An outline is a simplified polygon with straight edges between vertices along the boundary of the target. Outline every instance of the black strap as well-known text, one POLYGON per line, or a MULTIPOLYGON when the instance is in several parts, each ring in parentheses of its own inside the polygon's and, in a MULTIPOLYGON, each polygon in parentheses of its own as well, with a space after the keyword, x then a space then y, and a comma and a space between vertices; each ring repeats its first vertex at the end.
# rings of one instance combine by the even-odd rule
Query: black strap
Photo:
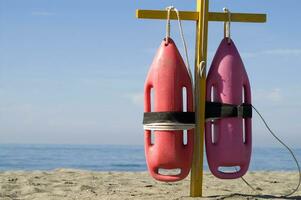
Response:
POLYGON ((246 103, 239 105, 228 104, 224 104, 217 102, 206 102, 206 116, 205 114, 206 119, 226 118, 233 117, 252 118, 252 105, 250 104, 244 104, 246 103))
POLYGON ((144 125, 152 123, 172 123, 191 124, 195 124, 195 113, 193 112, 145 112, 144 114, 143 123, 144 125))
MULTIPOLYGON (((206 119, 210 119, 231 118, 229 117, 238 118, 238 117, 245 118, 252 118, 252 105, 250 104, 232 105, 234 104, 224 104, 217 102, 206 102, 206 108, 205 117, 206 119)), ((144 114, 143 123, 144 125, 154 123, 164 123, 191 124, 195 124, 195 113, 193 112, 145 112, 144 114)))

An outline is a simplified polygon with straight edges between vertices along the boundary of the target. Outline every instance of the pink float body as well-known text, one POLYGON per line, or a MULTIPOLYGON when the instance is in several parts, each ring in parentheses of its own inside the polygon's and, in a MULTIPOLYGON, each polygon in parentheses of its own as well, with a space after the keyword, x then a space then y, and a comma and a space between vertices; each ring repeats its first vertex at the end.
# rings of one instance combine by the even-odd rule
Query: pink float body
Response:
MULTIPOLYGON (((170 38, 167 46, 164 40, 157 52, 149 71, 147 77, 145 84, 144 97, 144 112, 182 112, 183 110, 183 99, 182 88, 186 86, 187 100, 187 111, 193 112, 193 98, 191 81, 184 62, 174 42, 170 38), (151 89, 153 89, 154 95, 154 106, 153 111, 151 111, 151 89)), ((145 154, 149 173, 157 180, 168 182, 178 181, 184 179, 189 173, 191 166, 193 151, 193 130, 189 130, 187 133, 187 144, 184 146, 183 139, 183 131, 160 131, 158 130, 154 131, 155 139, 153 145, 151 142, 151 130, 145 130, 145 154), (181 173, 174 175, 164 175, 159 173, 159 169, 181 169, 181 173)))
MULTIPOLYGON (((251 118, 223 118, 214 120, 214 125, 212 125, 212 121, 206 122, 205 131, 206 153, 210 171, 217 177, 223 179, 233 179, 241 177, 247 172, 249 166, 252 148, 252 140, 251 131, 252 125, 251 118), (219 167, 233 167, 238 165, 237 171, 227 172, 219 170, 219 167), (243 127, 245 130, 245 142, 242 135, 244 134, 243 127)), ((208 74, 207 83, 206 100, 216 102, 239 105, 243 103, 251 104, 251 92, 249 80, 241 58, 237 49, 233 41, 228 45, 228 38, 222 39, 222 41, 217 51, 208 74)))

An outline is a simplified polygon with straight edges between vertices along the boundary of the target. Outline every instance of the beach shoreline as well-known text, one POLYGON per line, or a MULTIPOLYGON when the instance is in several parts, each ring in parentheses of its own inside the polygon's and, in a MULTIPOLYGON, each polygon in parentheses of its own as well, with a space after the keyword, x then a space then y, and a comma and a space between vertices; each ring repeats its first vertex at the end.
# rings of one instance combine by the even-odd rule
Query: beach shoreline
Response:
MULTIPOLYGON (((249 172, 244 178, 255 188, 255 192, 240 179, 234 180, 221 180, 214 177, 207 171, 204 175, 203 198, 189 198, 189 187, 190 181, 189 177, 180 182, 172 183, 164 183, 156 181, 150 177, 147 172, 103 172, 68 169, 57 169, 50 171, 8 171, 0 172, 0 199, 6 200, 19 199, 17 200, 58 199, 66 200, 77 199, 137 199, 286 199, 278 197, 293 190, 298 182, 298 176, 297 172, 278 171, 267 171, 249 172)), ((300 190, 292 196, 291 199, 301 199, 301 192, 300 190)))

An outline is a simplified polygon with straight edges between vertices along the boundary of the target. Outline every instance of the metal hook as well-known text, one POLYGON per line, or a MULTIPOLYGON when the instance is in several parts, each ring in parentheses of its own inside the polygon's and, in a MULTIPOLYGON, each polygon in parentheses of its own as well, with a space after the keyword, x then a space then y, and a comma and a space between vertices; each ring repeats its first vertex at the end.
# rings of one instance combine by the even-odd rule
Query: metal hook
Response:
POLYGON ((228 42, 230 45, 231 41, 231 11, 230 13, 229 9, 225 8, 223 8, 223 11, 228 14, 228 22, 227 20, 224 24, 224 37, 227 38, 228 38, 228 42))

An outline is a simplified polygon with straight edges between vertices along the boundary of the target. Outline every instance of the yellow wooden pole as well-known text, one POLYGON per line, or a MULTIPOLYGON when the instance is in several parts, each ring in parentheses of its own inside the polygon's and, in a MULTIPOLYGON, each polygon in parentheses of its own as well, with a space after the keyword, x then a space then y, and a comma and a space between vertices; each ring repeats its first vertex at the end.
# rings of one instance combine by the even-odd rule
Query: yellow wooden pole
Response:
POLYGON ((196 25, 196 48, 195 71, 195 112, 196 126, 194 136, 194 150, 193 161, 191 171, 190 194, 191 197, 202 197, 203 173, 203 166, 204 144, 204 136, 205 114, 205 103, 206 81, 206 68, 202 69, 203 73, 200 75, 201 67, 200 63, 204 63, 203 67, 207 66, 206 65, 207 59, 207 49, 208 27, 208 20, 209 0, 197 0, 197 11, 199 14, 199 19, 196 25))

